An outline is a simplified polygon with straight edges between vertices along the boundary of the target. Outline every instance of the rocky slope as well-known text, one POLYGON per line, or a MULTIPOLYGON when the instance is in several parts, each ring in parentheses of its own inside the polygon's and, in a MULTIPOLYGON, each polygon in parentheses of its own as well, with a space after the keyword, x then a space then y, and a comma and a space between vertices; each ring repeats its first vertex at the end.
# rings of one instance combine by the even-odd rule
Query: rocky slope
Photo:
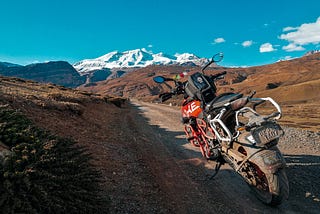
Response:
POLYGON ((67 62, 61 61, 54 61, 56 62, 40 63, 32 64, 25 66, 17 66, 13 65, 9 66, 0 66, 0 74, 4 76, 13 76, 45 83, 52 83, 68 87, 76 87, 84 83, 85 83, 85 77, 81 77, 77 71, 67 62))

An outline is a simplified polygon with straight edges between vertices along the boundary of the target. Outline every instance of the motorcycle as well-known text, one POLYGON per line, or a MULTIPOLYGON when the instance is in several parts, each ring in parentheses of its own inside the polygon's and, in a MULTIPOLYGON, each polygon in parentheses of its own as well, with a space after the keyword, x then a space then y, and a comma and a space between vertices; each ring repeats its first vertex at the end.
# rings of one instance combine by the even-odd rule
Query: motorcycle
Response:
POLYGON ((277 145, 281 136, 285 133, 277 122, 281 118, 282 112, 280 106, 271 97, 261 98, 254 98, 255 92, 247 96, 240 93, 224 93, 217 95, 215 81, 224 77, 227 72, 223 72, 213 75, 206 75, 204 71, 213 63, 221 61, 223 57, 223 53, 218 53, 202 68, 201 72, 197 72, 189 76, 187 81, 182 82, 174 78, 168 78, 161 76, 157 76, 152 79, 157 83, 161 83, 174 82, 175 86, 171 91, 159 95, 161 103, 176 95, 183 94, 184 98, 181 109, 182 113, 182 121, 185 125, 184 129, 187 141, 200 149, 202 156, 208 160, 216 162, 215 172, 210 179, 217 175, 221 165, 228 163, 232 168, 236 172, 241 176, 254 192, 257 198, 266 204, 273 206, 279 205, 289 197, 289 184, 285 171, 286 163, 277 145), (265 115, 258 112, 257 107, 266 103, 271 104, 273 110, 272 113, 265 115))

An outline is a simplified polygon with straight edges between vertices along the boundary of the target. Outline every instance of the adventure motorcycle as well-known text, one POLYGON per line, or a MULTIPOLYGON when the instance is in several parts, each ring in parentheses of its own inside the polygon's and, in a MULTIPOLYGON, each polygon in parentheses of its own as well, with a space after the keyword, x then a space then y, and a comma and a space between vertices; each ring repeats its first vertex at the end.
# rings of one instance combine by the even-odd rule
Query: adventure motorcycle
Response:
POLYGON ((224 72, 213 75, 205 75, 204 70, 211 64, 222 60, 224 54, 220 53, 213 56, 211 60, 201 71, 188 76, 188 80, 184 82, 179 81, 175 78, 166 78, 162 76, 157 76, 153 78, 155 82, 159 83, 174 82, 175 86, 171 92, 160 94, 159 97, 162 102, 169 99, 174 95, 184 94, 184 100, 182 104, 182 121, 185 125, 185 131, 187 140, 195 146, 199 147, 202 154, 206 159, 216 161, 215 172, 211 179, 217 174, 222 164, 227 163, 244 179, 259 199, 263 202, 269 205, 278 205, 288 198, 289 192, 289 185, 285 170, 286 163, 281 153, 277 147, 280 138, 284 133, 282 129, 276 121, 280 118, 282 113, 279 105, 271 97, 263 98, 253 98, 255 92, 248 96, 238 93, 224 93, 216 96, 216 87, 214 81, 223 77, 227 73, 224 72), (257 112, 257 106, 268 102, 274 107, 275 111, 268 115, 264 115, 257 112))

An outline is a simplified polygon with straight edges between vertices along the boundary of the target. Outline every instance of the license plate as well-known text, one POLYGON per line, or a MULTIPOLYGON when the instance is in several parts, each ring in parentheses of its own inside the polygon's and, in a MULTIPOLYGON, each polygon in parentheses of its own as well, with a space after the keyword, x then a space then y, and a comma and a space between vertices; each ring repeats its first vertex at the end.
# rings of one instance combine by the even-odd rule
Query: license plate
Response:
POLYGON ((280 126, 274 123, 267 123, 260 127, 259 127, 252 131, 252 135, 255 140, 257 143, 258 144, 265 144, 270 142, 278 138, 283 135, 284 132, 283 131, 280 126))

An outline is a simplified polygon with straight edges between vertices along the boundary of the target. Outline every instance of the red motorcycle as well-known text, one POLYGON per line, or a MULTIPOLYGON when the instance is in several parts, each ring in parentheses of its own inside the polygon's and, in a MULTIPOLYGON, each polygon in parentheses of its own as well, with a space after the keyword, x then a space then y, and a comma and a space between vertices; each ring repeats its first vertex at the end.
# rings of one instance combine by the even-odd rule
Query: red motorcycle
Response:
MULTIPOLYGON (((193 145, 200 148, 200 150, 203 156, 204 157, 211 160, 215 160, 219 156, 219 152, 214 147, 212 141, 214 141, 214 132, 210 126, 209 127, 203 117, 203 108, 202 103, 199 99, 195 99, 187 94, 186 90, 189 89, 185 87, 189 84, 187 81, 183 83, 176 80, 179 78, 165 78, 161 76, 154 77, 154 82, 161 83, 171 81, 175 83, 175 88, 171 92, 163 93, 159 95, 161 103, 169 99, 174 95, 184 94, 184 100, 181 107, 182 119, 184 125, 184 130, 186 135, 186 139, 193 145)), ((202 73, 210 64, 221 61, 223 57, 222 52, 213 57, 211 61, 202 69, 202 73)), ((227 72, 223 72, 209 77, 208 78, 211 82, 224 76, 227 72)), ((209 89, 206 96, 205 100, 213 99, 216 95, 215 89, 214 91, 209 89)), ((167 85, 168 87, 172 89, 171 85, 167 85)), ((179 77, 184 76, 184 74, 177 76, 179 77)), ((199 78, 198 76, 193 78, 199 78)))
POLYGON ((218 53, 212 59, 201 71, 188 76, 188 81, 181 82, 174 78, 167 78, 160 76, 154 77, 154 81, 158 83, 174 82, 175 86, 171 91, 159 95, 160 101, 164 101, 169 99, 175 95, 184 94, 184 100, 181 107, 182 115, 182 121, 185 125, 184 130, 188 141, 195 146, 199 147, 202 154, 207 160, 213 160, 217 163, 213 177, 217 174, 222 164, 228 163, 247 183, 259 199, 265 203, 271 205, 278 205, 288 198, 289 192, 289 185, 285 170, 286 163, 281 153, 277 147, 280 138, 284 133, 277 121, 282 115, 280 106, 270 97, 264 98, 253 98, 255 92, 248 96, 238 93, 224 93, 217 96, 216 91, 215 80, 224 76, 226 72, 219 73, 214 75, 205 75, 204 70, 211 64, 222 60, 224 54, 218 53), (267 102, 276 110, 268 115, 264 115, 258 112, 256 107, 267 102))

